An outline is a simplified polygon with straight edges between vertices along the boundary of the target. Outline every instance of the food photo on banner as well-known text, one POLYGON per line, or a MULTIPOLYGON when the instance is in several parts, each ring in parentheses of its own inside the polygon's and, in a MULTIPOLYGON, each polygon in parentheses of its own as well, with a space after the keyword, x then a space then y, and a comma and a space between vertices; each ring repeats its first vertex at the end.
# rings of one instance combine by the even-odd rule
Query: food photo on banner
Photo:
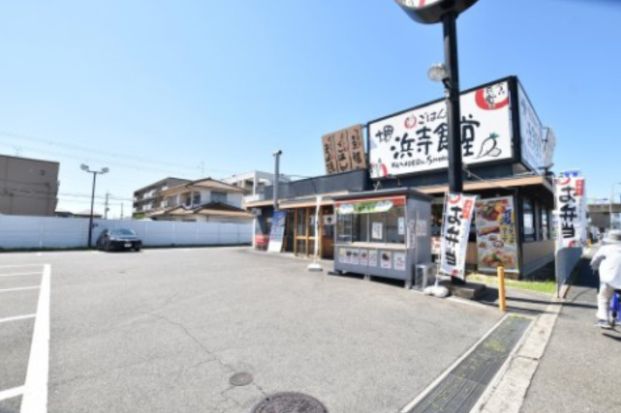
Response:
POLYGON ((565 173, 558 177, 555 182, 555 193, 557 225, 557 249, 583 247, 586 243, 587 226, 586 211, 585 179, 577 173, 565 173))
MULTIPOLYGON (((446 103, 442 100, 403 112, 369 123, 370 167, 371 178, 375 179, 390 176, 430 171, 448 167, 448 129, 446 103)), ((509 84, 506 80, 460 95, 461 111, 462 158, 465 165, 489 162, 512 158, 512 129, 509 84)))
POLYGON ((496 272, 498 266, 503 266, 507 272, 518 273, 518 247, 516 233, 516 225, 514 204, 512 196, 476 200, 476 232, 478 271, 496 272))
POLYGON ((465 272, 466 254, 471 222, 477 196, 458 193, 449 193, 445 199, 444 210, 444 215, 441 235, 440 256, 440 272, 447 275, 465 280, 465 272))

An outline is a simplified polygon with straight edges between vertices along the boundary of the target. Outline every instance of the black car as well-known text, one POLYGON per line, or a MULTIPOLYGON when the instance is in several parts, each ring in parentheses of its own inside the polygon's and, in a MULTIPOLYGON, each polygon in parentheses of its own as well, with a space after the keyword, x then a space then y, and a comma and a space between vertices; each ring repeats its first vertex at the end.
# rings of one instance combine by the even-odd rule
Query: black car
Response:
POLYGON ((133 230, 121 228, 122 229, 104 229, 98 239, 96 244, 98 249, 107 251, 116 250, 131 250, 140 251, 143 242, 138 238, 133 230))

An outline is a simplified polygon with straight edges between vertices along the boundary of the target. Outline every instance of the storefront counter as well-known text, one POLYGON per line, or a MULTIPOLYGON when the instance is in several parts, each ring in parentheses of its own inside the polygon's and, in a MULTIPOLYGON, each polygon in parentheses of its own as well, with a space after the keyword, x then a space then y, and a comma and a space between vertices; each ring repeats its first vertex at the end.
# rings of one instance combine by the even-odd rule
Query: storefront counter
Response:
POLYGON ((347 272, 403 280, 408 288, 413 282, 416 265, 431 262, 431 245, 430 228, 431 206, 429 197, 416 191, 408 189, 371 191, 335 198, 336 214, 335 253, 334 269, 338 272, 347 272))

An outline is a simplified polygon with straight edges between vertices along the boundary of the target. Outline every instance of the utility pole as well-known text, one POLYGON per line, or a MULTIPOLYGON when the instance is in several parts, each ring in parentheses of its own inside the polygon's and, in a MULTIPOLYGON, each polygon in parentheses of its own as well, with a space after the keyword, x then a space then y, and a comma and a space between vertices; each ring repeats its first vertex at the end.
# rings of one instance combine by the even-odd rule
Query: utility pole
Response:
POLYGON ((282 150, 278 150, 273 153, 275 160, 274 185, 273 183, 273 206, 274 212, 278 210, 279 188, 280 174, 279 169, 280 157, 282 154, 282 150))
POLYGON ((106 220, 108 219, 109 203, 109 192, 106 192, 105 197, 104 217, 105 221, 106 220))
POLYGON ((124 204, 122 201, 121 203, 120 217, 121 221, 124 217, 124 204))

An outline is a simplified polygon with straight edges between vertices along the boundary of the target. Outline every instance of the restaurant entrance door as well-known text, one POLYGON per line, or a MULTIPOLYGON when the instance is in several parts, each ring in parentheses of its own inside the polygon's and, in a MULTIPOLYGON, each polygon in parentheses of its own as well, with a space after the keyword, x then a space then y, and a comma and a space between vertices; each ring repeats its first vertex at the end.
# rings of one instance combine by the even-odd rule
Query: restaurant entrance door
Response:
MULTIPOLYGON (((293 210, 292 214, 293 220, 293 251, 295 255, 311 257, 315 254, 315 229, 316 207, 302 207, 293 210)), ((332 206, 322 206, 319 211, 319 223, 318 227, 319 231, 319 257, 326 259, 332 259, 334 246, 334 218, 332 206)))

